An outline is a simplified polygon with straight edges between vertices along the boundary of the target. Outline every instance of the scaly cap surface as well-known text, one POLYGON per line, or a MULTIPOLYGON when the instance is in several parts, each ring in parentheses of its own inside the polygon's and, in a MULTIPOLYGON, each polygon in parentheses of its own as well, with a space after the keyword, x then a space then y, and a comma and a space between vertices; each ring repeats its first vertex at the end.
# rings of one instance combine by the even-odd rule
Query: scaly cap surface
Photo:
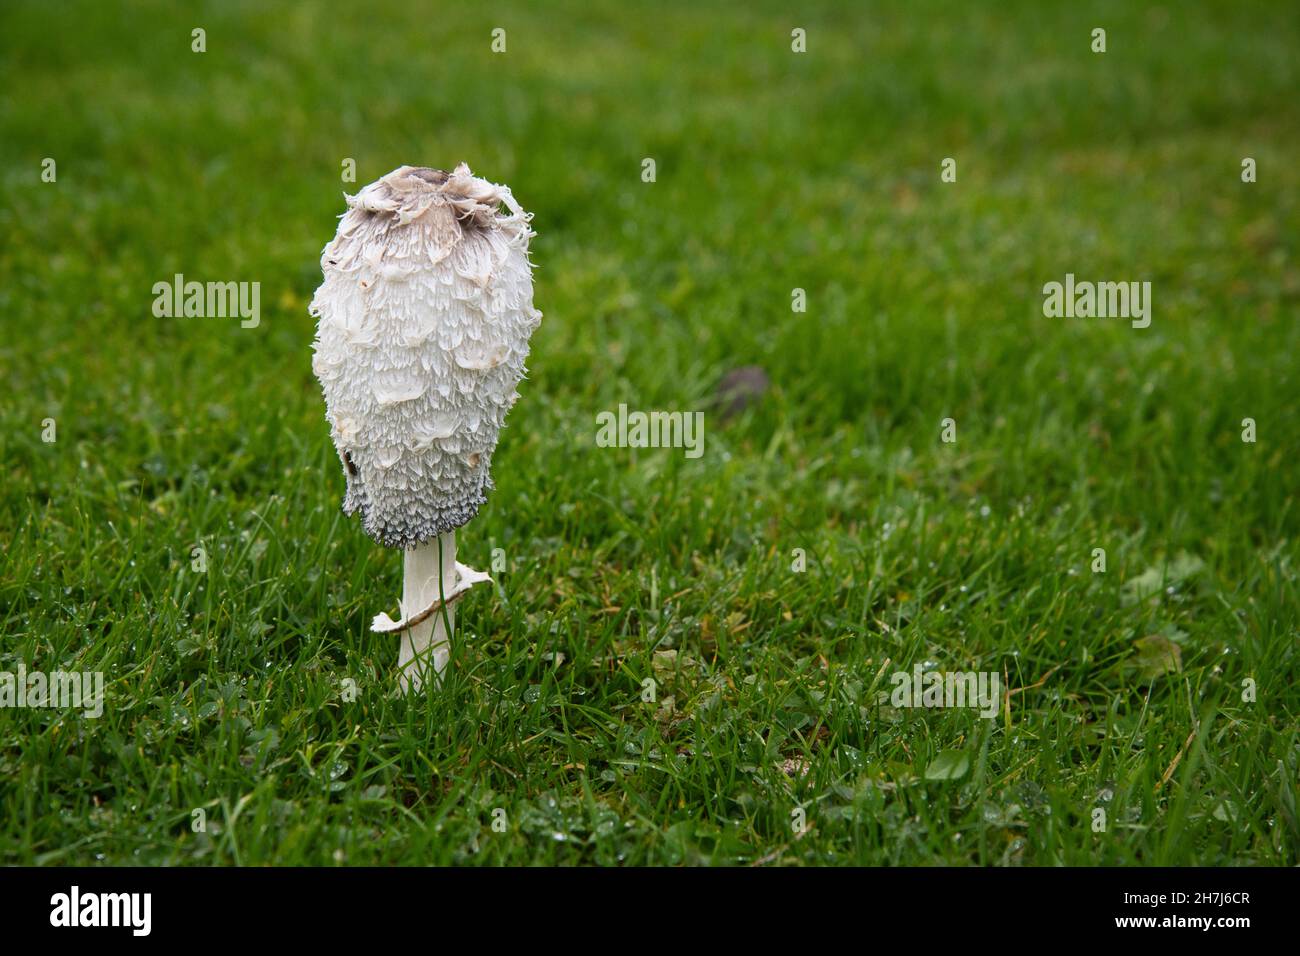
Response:
POLYGON ((531 216, 522 210, 507 187, 475 177, 464 163, 451 172, 404 165, 346 199, 349 207, 321 258, 324 279, 309 309, 318 322, 312 367, 322 386, 332 435, 346 473, 345 513, 360 513, 367 533, 386 546, 410 548, 471 521, 492 486, 489 469, 500 431, 524 373, 529 339, 542 317, 533 306, 529 248, 531 216))

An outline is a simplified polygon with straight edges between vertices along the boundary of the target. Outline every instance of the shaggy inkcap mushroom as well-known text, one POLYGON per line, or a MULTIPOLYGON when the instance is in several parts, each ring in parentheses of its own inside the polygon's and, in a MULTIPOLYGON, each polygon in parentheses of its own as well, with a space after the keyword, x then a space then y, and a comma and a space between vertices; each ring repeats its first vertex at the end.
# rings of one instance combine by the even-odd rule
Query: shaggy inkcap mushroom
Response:
MULTIPOLYGON (((533 307, 529 242, 531 216, 521 209, 508 188, 474 177, 463 163, 452 172, 405 165, 346 198, 349 207, 321 258, 324 280, 313 298, 311 314, 318 319, 313 368, 322 385, 332 436, 346 472, 345 513, 361 513, 364 529, 382 545, 407 549, 407 578, 412 574, 412 560, 427 546, 438 555, 432 571, 441 579, 432 607, 414 607, 425 582, 418 582, 413 592, 408 579, 400 622, 377 617, 375 629, 409 631, 422 612, 426 617, 483 575, 461 566, 459 575, 448 575, 448 561, 454 563, 454 531, 475 517, 491 486, 490 465, 504 419, 518 395, 530 338, 542 315, 533 307)), ((425 574, 428 561, 415 560, 417 574, 425 574)))

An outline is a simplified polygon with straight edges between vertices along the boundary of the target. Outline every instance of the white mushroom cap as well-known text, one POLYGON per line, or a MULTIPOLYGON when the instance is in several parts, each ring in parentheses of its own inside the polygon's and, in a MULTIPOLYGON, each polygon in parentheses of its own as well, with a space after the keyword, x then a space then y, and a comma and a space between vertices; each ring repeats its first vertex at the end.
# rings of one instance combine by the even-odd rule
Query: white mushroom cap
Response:
POLYGON ((471 521, 491 488, 490 467, 498 436, 525 370, 529 338, 542 319, 533 305, 528 248, 531 216, 519 207, 508 188, 476 178, 463 163, 453 173, 405 165, 350 196, 335 238, 322 252, 323 280, 309 310, 318 320, 313 369, 322 385, 332 437, 347 473, 346 514, 361 513, 365 530, 384 546, 410 548, 471 521))

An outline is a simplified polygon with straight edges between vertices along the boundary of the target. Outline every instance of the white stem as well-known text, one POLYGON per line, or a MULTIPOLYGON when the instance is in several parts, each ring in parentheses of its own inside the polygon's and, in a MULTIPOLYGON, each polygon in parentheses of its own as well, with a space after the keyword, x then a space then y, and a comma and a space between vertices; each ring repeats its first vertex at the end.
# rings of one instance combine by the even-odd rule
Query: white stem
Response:
MULTIPOLYGON (((401 610, 403 618, 418 614, 443 596, 453 594, 457 583, 455 530, 439 535, 437 542, 430 541, 404 552, 404 571, 401 610)), ((454 629, 455 603, 440 608, 429 618, 402 632, 399 656, 400 685, 403 691, 420 690, 427 675, 438 682, 450 655, 449 625, 454 629)))

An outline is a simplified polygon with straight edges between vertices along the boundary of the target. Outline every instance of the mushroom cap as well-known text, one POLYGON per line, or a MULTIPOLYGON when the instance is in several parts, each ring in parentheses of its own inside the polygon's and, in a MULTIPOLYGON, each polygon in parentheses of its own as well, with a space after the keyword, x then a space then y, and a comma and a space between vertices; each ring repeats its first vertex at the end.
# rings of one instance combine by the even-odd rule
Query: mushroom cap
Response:
POLYGON ((386 546, 412 548, 472 520, 491 486, 490 467, 498 436, 525 370, 529 338, 543 317, 533 306, 529 246, 531 215, 522 210, 507 187, 476 178, 463 163, 452 172, 404 165, 345 199, 349 207, 321 258, 323 279, 309 310, 318 320, 312 364, 326 400, 326 417, 346 474, 345 514, 361 513, 366 532, 386 546))

